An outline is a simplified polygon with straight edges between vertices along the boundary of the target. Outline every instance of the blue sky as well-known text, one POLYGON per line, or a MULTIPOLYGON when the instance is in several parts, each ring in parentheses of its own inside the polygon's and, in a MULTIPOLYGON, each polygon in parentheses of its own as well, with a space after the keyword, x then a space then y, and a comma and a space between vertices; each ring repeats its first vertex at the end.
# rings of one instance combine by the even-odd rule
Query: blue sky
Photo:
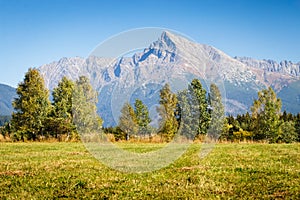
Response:
POLYGON ((115 34, 129 29, 145 27, 163 27, 176 30, 189 36, 198 42, 211 45, 223 51, 231 56, 247 56, 260 59, 264 58, 278 61, 286 59, 295 62, 300 62, 300 0, 214 0, 176 1, 158 0, 118 1, 108 0, 102 1, 84 0, 0 0, 0 83, 8 84, 15 87, 23 78, 25 73, 29 67, 35 67, 58 60, 63 57, 70 57, 77 56, 86 57, 102 41, 115 34))

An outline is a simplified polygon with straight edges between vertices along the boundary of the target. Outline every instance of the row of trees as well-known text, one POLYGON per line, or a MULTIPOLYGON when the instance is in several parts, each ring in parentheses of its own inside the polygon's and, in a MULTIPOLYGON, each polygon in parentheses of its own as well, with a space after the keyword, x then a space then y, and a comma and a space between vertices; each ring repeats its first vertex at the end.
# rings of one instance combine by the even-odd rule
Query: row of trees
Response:
POLYGON ((275 96, 277 95, 270 86, 269 88, 258 92, 258 99, 254 100, 251 110, 252 111, 251 116, 248 112, 245 114, 239 115, 235 118, 232 116, 227 117, 227 124, 226 129, 223 133, 221 137, 223 139, 232 141, 241 140, 246 140, 265 141, 271 143, 289 143, 293 142, 300 141, 300 113, 293 115, 285 111, 281 114, 281 100, 275 96))
MULTIPOLYGON (((152 131, 150 125, 148 124, 152 121, 151 120, 149 116, 149 112, 147 107, 140 99, 136 99, 134 105, 134 109, 127 101, 124 105, 121 111, 121 115, 119 119, 119 129, 124 131, 125 136, 126 140, 130 140, 130 136, 144 136, 148 134, 150 134, 150 136, 152 131)), ((122 140, 122 135, 121 138, 117 138, 122 140)))
POLYGON ((254 121, 251 115, 247 112, 246 114, 238 115, 236 117, 230 116, 227 117, 228 124, 227 131, 224 131, 221 137, 222 140, 233 141, 238 141, 251 140, 256 141, 263 140, 271 142, 283 143, 300 142, 300 113, 293 115, 284 111, 279 117, 280 122, 278 125, 278 130, 273 134, 258 134, 260 127, 257 127, 257 121, 254 121))
POLYGON ((64 136, 68 139, 78 139, 78 133, 77 131, 87 127, 101 126, 102 122, 100 117, 97 118, 97 122, 94 126, 95 120, 89 116, 96 115, 97 94, 93 89, 86 77, 82 76, 75 82, 70 80, 65 77, 59 82, 57 87, 53 89, 52 95, 53 99, 52 104, 49 99, 49 90, 44 86, 44 81, 38 70, 34 69, 29 69, 25 76, 24 80, 17 86, 17 97, 13 102, 13 106, 15 110, 12 115, 11 122, 7 124, 4 131, 6 135, 8 134, 12 140, 20 141, 29 140, 38 140, 51 137, 61 140, 64 136))
MULTIPOLYGON (((171 141, 177 133, 189 139, 200 138, 207 136, 213 139, 218 139, 230 141, 243 140, 266 141, 271 143, 278 142, 288 142, 300 141, 300 114, 294 115, 285 112, 281 113, 281 101, 271 87, 258 92, 258 97, 251 108, 251 114, 247 113, 236 117, 230 116, 226 118, 220 91, 215 84, 211 84, 209 94, 203 87, 198 79, 194 79, 187 88, 176 93, 172 92, 170 87, 167 83, 160 91, 160 98, 157 110, 160 117, 157 129, 149 125, 151 121, 147 107, 140 99, 136 99, 133 106, 128 102, 122 107, 118 127, 104 129, 106 133, 112 132, 116 139, 129 139, 138 136, 151 136, 156 133, 165 141, 171 141)), ((23 81, 17 87, 17 97, 13 102, 14 111, 11 121, 0 129, 3 135, 8 136, 14 140, 39 140, 45 138, 55 138, 60 140, 64 137, 68 139, 79 139, 78 133, 98 132, 102 126, 102 119, 96 114, 97 94, 92 88, 87 78, 83 76, 74 82, 64 76, 52 93, 53 101, 49 101, 49 90, 45 87, 43 78, 36 69, 29 69, 23 81)))
MULTIPOLYGON (((189 85, 187 89, 180 91, 176 94, 171 92, 170 86, 167 84, 160 90, 160 105, 157 110, 161 118, 158 130, 147 127, 150 120, 146 120, 144 124, 138 123, 139 115, 137 115, 137 107, 133 108, 127 102, 122 109, 119 126, 113 129, 114 134, 119 138, 124 138, 129 139, 130 136, 134 136, 138 133, 141 133, 141 126, 144 133, 151 133, 151 131, 157 131, 165 141, 169 141, 178 133, 190 139, 198 138, 205 135, 211 138, 226 141, 242 141, 246 140, 267 142, 272 143, 288 143, 300 141, 300 113, 293 115, 285 111, 281 113, 281 101, 271 87, 258 92, 258 97, 253 103, 251 110, 251 114, 247 113, 235 117, 231 116, 225 117, 224 108, 222 103, 220 91, 215 84, 211 84, 209 93, 206 92, 198 79, 194 79, 189 85)), ((143 105, 148 118, 147 106, 143 105)))
POLYGON ((222 103, 221 94, 218 88, 215 84, 211 85, 209 95, 205 90, 198 79, 194 79, 188 86, 188 88, 180 91, 176 94, 172 92, 170 87, 167 83, 160 91, 159 107, 158 105, 157 110, 160 116, 159 125, 158 129, 149 126, 150 120, 147 106, 145 106, 141 100, 137 99, 136 100, 133 108, 128 102, 124 104, 119 121, 118 127, 112 129, 107 129, 108 132, 111 131, 119 138, 126 138, 127 140, 131 137, 135 137, 141 135, 152 134, 153 132, 157 132, 163 140, 168 141, 172 140, 176 133, 189 139, 193 139, 207 134, 215 139, 220 135, 225 122, 225 118, 224 107, 222 103))

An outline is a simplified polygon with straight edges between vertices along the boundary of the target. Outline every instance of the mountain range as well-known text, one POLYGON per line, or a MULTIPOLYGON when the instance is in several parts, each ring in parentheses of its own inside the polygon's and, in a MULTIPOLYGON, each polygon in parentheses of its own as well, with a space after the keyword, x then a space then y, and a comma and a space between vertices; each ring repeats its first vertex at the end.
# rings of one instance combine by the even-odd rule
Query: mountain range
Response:
POLYGON ((12 87, 4 84, 0 84, 0 115, 5 116, 11 115, 13 109, 12 104, 12 102, 15 96, 16 96, 16 92, 15 88, 12 87))
POLYGON ((188 83, 194 78, 199 78, 206 89, 208 90, 210 83, 214 82, 219 86, 226 106, 226 113, 235 115, 239 113, 244 113, 249 110, 253 101, 257 96, 258 91, 269 86, 273 87, 283 102, 283 108, 289 112, 295 113, 300 112, 300 63, 295 63, 284 61, 278 63, 272 60, 258 60, 246 57, 231 57, 220 50, 212 46, 196 43, 176 34, 164 31, 159 38, 142 51, 126 57, 110 58, 98 56, 90 56, 87 58, 76 57, 68 58, 63 58, 58 61, 43 65, 38 68, 45 80, 46 86, 51 90, 56 86, 63 76, 65 76, 74 80, 83 75, 87 76, 98 93, 98 98, 99 102, 97 106, 99 112, 105 123, 105 126, 116 125, 121 107, 125 101, 134 102, 135 98, 139 98, 146 103, 153 117, 155 114, 155 108, 158 103, 159 97, 159 91, 165 83, 169 83, 174 92, 186 88, 188 83))

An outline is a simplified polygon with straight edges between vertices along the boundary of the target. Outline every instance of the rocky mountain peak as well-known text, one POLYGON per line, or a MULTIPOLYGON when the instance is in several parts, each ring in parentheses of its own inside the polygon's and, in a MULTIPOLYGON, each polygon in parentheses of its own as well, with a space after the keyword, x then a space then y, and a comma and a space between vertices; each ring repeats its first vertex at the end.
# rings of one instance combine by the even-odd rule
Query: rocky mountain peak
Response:
POLYGON ((176 45, 174 41, 173 41, 176 37, 171 34, 171 33, 164 31, 161 35, 159 39, 151 44, 149 48, 150 49, 154 49, 164 51, 172 52, 176 52, 176 45))

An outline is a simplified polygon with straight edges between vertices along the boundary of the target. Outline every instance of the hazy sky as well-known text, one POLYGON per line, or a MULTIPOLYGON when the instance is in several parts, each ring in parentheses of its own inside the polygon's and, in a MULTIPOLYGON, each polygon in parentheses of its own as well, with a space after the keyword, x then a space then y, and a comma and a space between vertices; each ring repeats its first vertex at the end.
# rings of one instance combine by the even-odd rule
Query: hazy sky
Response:
POLYGON ((0 83, 8 84, 15 87, 23 78, 25 73, 29 67, 35 67, 58 60, 63 57, 72 57, 77 56, 86 57, 102 41, 115 34, 129 29, 145 27, 163 27, 176 30, 189 36, 198 42, 211 45, 223 51, 231 56, 247 56, 260 59, 264 58, 278 61, 286 59, 295 62, 300 61, 300 0, 212 0, 178 1, 160 0, 116 1, 110 0, 104 1, 82 0, 0 0, 0 83))

